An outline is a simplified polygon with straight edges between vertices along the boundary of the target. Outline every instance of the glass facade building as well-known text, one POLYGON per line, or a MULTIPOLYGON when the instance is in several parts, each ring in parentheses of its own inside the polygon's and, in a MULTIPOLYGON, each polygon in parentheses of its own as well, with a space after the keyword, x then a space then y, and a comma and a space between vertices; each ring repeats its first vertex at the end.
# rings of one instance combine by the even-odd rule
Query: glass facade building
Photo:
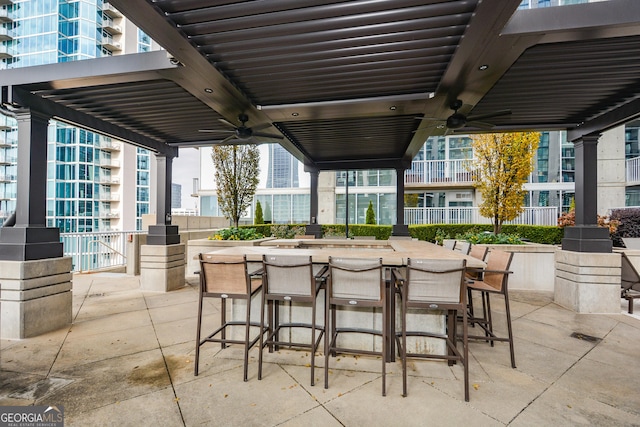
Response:
MULTIPOLYGON (((139 149, 126 150, 121 142, 52 120, 49 126, 47 187, 47 226, 58 226, 62 232, 78 232, 122 230, 123 203, 121 183, 121 166, 127 155, 140 157, 136 162, 136 228, 141 227, 141 214, 149 212, 149 151, 139 149)), ((122 46, 124 17, 107 2, 100 0, 15 0, 10 4, 2 6, 7 18, 2 24, 1 55, 0 68, 6 69, 96 58, 124 53, 126 46, 132 52, 152 50, 151 39, 136 28, 136 45, 122 46)), ((0 219, 7 216, 15 209, 16 185, 15 179, 16 145, 17 134, 14 120, 3 115, 0 120, 6 126, 0 126, 0 165, 0 219)))

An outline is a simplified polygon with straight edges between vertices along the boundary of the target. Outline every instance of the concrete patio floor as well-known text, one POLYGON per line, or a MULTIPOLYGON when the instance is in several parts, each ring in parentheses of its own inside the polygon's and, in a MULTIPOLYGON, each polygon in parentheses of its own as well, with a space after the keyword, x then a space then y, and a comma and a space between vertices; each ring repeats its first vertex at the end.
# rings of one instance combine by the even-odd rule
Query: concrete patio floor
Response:
MULTIPOLYGON (((483 341, 470 343, 470 402, 463 402, 462 368, 437 361, 409 361, 408 397, 402 398, 401 362, 387 364, 387 397, 381 397, 380 361, 375 358, 340 356, 331 362, 329 390, 323 388, 323 357, 318 358, 315 387, 309 385, 308 351, 282 351, 266 355, 263 380, 257 380, 257 348, 252 348, 248 382, 242 382, 242 351, 235 346, 223 350, 212 344, 203 346, 199 377, 193 375, 198 283, 191 281, 182 289, 168 293, 143 292, 139 288, 139 278, 115 273, 74 274, 73 325, 29 340, 2 340, 0 354, 0 405, 64 405, 66 426, 185 426, 206 425, 327 426, 456 425, 491 426, 598 425, 611 426, 640 425, 640 316, 577 314, 552 303, 551 296, 514 291, 511 295, 517 369, 511 369, 507 343, 497 343, 493 348, 483 341)), ((210 302, 205 320, 218 323, 218 305, 210 302)), ((498 300, 492 305, 498 313, 496 323, 503 324, 498 300)))

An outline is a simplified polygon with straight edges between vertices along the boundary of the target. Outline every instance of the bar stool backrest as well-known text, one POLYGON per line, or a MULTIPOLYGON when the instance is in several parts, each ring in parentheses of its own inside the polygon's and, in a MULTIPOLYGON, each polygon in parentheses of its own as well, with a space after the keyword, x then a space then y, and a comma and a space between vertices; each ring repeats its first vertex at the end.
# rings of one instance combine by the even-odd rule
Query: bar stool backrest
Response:
POLYGON ((501 292, 506 285, 509 275, 508 271, 513 257, 513 253, 497 250, 491 250, 488 257, 486 270, 484 271, 483 278, 483 282, 501 292))
POLYGON ((314 295, 315 286, 314 282, 312 261, 310 256, 286 255, 265 255, 263 258, 263 263, 265 270, 267 292, 271 294, 306 296, 314 295))
POLYGON ((447 303, 459 303, 463 296, 461 293, 466 263, 466 259, 444 259, 440 260, 432 259, 409 259, 407 271, 407 294, 408 301, 429 301, 447 303))
POLYGON ((203 291, 208 293, 229 294, 246 294, 251 291, 247 271, 246 258, 241 255, 230 255, 200 254, 201 274, 201 282, 203 287, 203 291))
POLYGON ((369 300, 378 301, 383 299, 384 291, 384 286, 372 286, 372 284, 378 284, 383 283, 382 259, 333 258, 329 258, 329 275, 331 282, 331 297, 336 298, 369 300))

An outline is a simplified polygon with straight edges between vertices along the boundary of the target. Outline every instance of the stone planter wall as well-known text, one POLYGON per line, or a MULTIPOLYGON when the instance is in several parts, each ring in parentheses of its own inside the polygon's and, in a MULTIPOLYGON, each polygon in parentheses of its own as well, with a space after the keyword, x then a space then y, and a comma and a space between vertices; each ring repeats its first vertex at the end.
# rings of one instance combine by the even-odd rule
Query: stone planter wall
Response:
POLYGON ((200 253, 204 253, 214 251, 218 248, 220 249, 225 247, 236 246, 258 246, 263 242, 275 239, 271 237, 267 237, 267 238, 243 241, 227 240, 209 240, 206 238, 201 238, 193 240, 189 240, 187 243, 187 266, 185 271, 186 277, 197 277, 196 272, 200 270, 198 256, 200 253))
POLYGON ((522 290, 554 292, 555 282, 555 254, 557 249, 554 245, 530 244, 523 245, 480 245, 487 246, 490 250, 495 249, 514 253, 510 270, 514 272, 509 279, 509 290, 522 290))

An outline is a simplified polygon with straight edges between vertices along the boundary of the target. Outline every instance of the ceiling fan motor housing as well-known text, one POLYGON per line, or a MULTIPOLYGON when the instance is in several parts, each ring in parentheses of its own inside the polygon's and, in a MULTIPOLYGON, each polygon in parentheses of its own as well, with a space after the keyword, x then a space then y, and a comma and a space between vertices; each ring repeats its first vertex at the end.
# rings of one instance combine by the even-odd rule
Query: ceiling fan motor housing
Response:
POLYGON ((467 119, 463 114, 457 113, 453 114, 447 118, 446 124, 447 128, 452 129, 459 129, 465 126, 467 119))

